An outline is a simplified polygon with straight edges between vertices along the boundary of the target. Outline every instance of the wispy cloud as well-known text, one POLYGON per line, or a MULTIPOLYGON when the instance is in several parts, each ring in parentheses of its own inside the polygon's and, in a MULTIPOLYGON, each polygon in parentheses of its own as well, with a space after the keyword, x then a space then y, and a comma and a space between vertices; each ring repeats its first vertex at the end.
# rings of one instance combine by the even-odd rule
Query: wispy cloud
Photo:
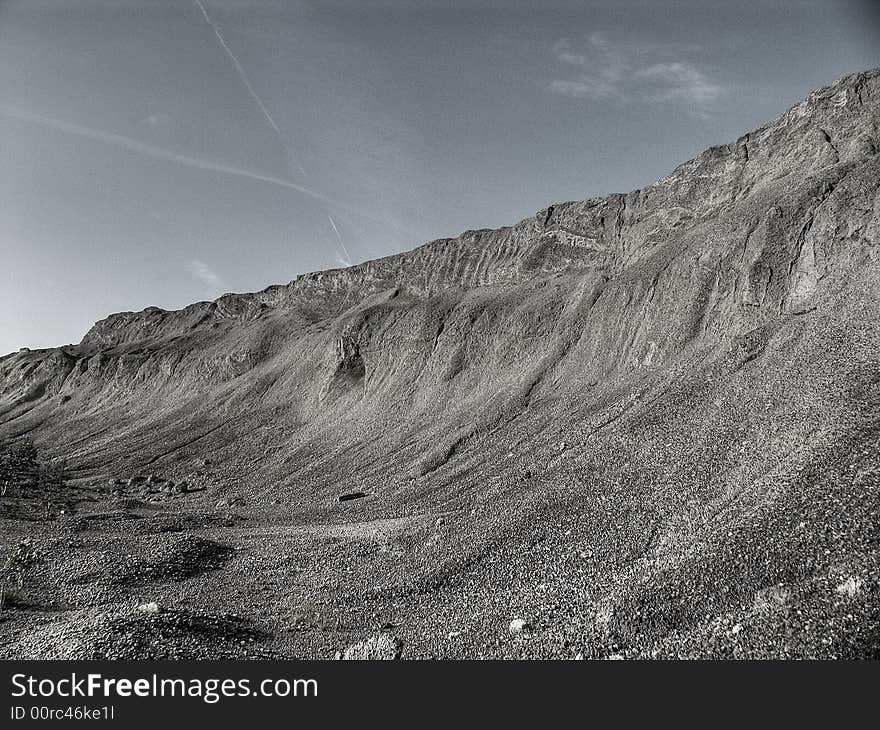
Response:
POLYGON ((614 85, 602 80, 586 76, 582 76, 576 79, 556 79, 551 82, 548 87, 551 92, 581 99, 605 99, 613 97, 621 97, 621 93, 614 85))
POLYGON ((206 291, 213 296, 217 296, 223 293, 227 290, 227 286, 221 277, 206 263, 197 259, 187 262, 185 267, 188 273, 205 286, 206 291))
POLYGON ((588 35, 580 45, 564 38, 553 45, 553 54, 558 64, 570 72, 565 76, 551 80, 547 85, 548 91, 573 98, 598 101, 605 100, 654 104, 678 103, 695 115, 705 117, 713 104, 727 93, 728 89, 697 63, 689 58, 700 50, 699 46, 690 45, 650 43, 638 44, 613 43, 599 32, 588 35))
POLYGON ((629 70, 628 62, 621 52, 600 33, 592 33, 587 38, 583 48, 576 48, 568 39, 562 39, 554 45, 553 52, 558 62, 563 65, 578 68, 578 73, 574 78, 556 79, 551 82, 549 87, 551 91, 576 98, 603 99, 622 96, 621 82, 629 70))
POLYGON ((705 105, 715 101, 726 93, 726 88, 719 83, 709 78, 706 73, 689 63, 679 61, 671 63, 661 63, 636 71, 636 77, 656 82, 658 89, 647 98, 659 102, 680 101, 697 106, 705 105))
POLYGON ((149 115, 141 120, 141 124, 151 127, 157 127, 161 125, 162 121, 162 114, 154 113, 149 115))

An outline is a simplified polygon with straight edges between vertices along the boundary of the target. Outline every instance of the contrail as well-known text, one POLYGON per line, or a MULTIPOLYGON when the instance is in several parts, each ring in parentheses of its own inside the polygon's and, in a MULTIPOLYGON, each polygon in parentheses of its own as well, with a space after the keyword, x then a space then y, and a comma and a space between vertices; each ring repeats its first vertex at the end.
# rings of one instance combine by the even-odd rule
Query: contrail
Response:
POLYGON ((351 259, 346 247, 339 232, 334 220, 330 214, 328 214, 328 218, 331 225, 342 248, 344 255, 344 259, 343 263, 347 266, 351 266, 351 259))
MULTIPOLYGON (((93 128, 11 107, 0 106, 0 114, 36 124, 59 131, 109 144, 150 157, 173 162, 192 168, 237 176, 276 185, 302 193, 323 202, 347 208, 345 205, 316 191, 281 178, 246 169, 178 153, 122 135, 93 128)), ((355 215, 364 215, 356 211, 355 215)))
POLYGON ((150 157, 175 163, 191 168, 240 177, 283 187, 303 194, 344 211, 356 217, 367 219, 386 226, 390 226, 408 234, 412 232, 393 221, 389 221, 346 203, 286 179, 256 171, 182 154, 126 136, 27 111, 14 107, 0 105, 0 115, 36 124, 51 129, 115 146, 150 157))
MULTIPOLYGON (((253 87, 244 69, 236 56, 228 46, 218 25, 214 23, 201 0, 193 0, 201 12, 206 22, 212 30, 221 47, 232 63, 241 81, 274 131, 281 144, 290 151, 276 123, 260 97, 253 87)), ((291 155, 301 174, 305 177, 305 173, 301 165, 292 154, 291 155)))

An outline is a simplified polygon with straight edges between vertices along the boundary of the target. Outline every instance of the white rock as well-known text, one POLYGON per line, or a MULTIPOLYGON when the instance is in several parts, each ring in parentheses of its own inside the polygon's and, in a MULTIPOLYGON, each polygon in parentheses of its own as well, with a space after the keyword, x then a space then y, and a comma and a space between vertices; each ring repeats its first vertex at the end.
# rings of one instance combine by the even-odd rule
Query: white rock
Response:
POLYGON ((532 629, 526 620, 520 618, 516 618, 511 621, 509 625, 509 632, 516 635, 529 632, 532 629))
POLYGON ((854 576, 850 576, 836 587, 836 592, 843 595, 852 598, 861 592, 864 582, 860 577, 854 576))
POLYGON ((155 614, 160 612, 161 608, 157 602, 148 602, 138 606, 137 610, 141 612, 155 614))
POLYGON ((393 636, 383 633, 369 638, 362 642, 347 647, 342 655, 342 660, 392 660, 400 658, 401 648, 401 642, 393 636))

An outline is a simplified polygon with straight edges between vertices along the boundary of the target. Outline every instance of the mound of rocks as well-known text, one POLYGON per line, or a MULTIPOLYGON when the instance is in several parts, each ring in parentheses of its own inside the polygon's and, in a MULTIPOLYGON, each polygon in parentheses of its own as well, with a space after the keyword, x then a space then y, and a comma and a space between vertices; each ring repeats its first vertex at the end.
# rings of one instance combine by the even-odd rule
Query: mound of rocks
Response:
POLYGON ((194 475, 190 478, 176 481, 156 474, 136 474, 127 479, 117 478, 109 478, 109 487, 112 494, 121 495, 137 496, 146 501, 155 502, 166 498, 189 493, 203 491, 208 487, 202 475, 194 475))
POLYGON ((22 635, 2 652, 7 657, 37 660, 144 660, 246 659, 269 658, 273 655, 258 645, 267 635, 253 627, 249 621, 233 614, 219 615, 179 610, 164 611, 141 609, 87 610, 65 613, 61 618, 22 635))
POLYGON ((220 569, 231 557, 234 551, 231 547, 214 541, 198 537, 173 533, 161 533, 147 536, 137 546, 137 554, 124 557, 118 565, 109 567, 107 571, 112 581, 122 583, 151 583, 182 580, 212 570, 220 569))

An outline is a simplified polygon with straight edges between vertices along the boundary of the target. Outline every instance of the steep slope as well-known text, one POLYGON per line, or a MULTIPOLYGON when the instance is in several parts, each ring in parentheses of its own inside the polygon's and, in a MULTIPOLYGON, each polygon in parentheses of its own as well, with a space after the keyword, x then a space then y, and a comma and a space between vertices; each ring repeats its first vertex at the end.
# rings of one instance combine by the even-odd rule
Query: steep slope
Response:
MULTIPOLYGON (((169 512, 208 514, 221 498, 249 520, 226 528, 254 554, 236 559, 197 590, 188 584, 165 588, 179 598, 218 590, 247 596, 281 552, 294 551, 307 565, 302 598, 340 616, 356 609, 369 619, 336 633, 354 640, 378 620, 395 625, 411 656, 604 656, 876 656, 880 642, 878 599, 880 359, 880 70, 844 77, 735 143, 712 148, 644 190, 552 206, 507 229, 474 231, 356 267, 301 276, 289 284, 169 312, 157 309, 113 315, 95 325, 79 345, 0 358, 0 438, 28 436, 47 452, 68 458, 72 489, 107 483, 107 478, 154 472, 207 485, 206 491, 161 504, 169 512), (508 638, 506 623, 515 615, 528 617, 533 634, 508 638), (323 542, 341 523, 353 525, 330 547, 323 542), (370 496, 340 503, 337 494, 354 490, 370 496)), ((324 628, 275 639, 282 652, 324 655, 324 628)))

